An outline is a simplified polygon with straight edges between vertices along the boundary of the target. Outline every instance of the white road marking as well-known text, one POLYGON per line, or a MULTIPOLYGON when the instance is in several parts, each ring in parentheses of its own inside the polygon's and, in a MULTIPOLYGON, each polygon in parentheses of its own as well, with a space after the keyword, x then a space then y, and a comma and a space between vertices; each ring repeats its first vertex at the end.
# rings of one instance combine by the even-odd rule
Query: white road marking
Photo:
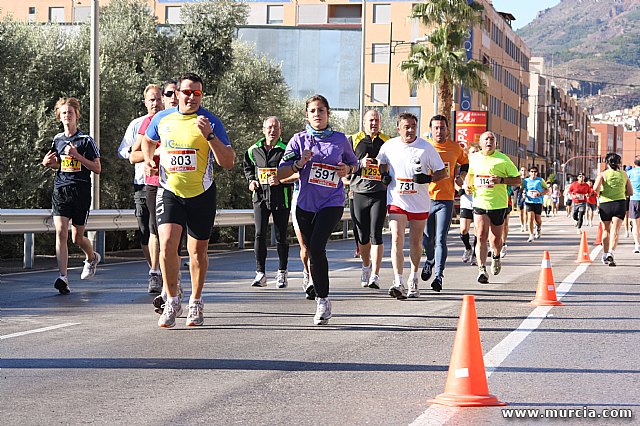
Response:
POLYGON ((57 325, 32 330, 4 335, 0 335, 0 340, 3 340, 16 337, 21 337, 21 336, 49 331, 61 328, 68 327, 81 324, 82 323, 66 323, 57 325))
MULTIPOLYGON (((521 343, 534 331, 538 328, 541 323, 553 306, 541 306, 535 308, 529 315, 520 325, 487 353, 483 358, 485 365, 487 379, 498 368, 517 346, 521 343)), ((447 422, 463 408, 457 407, 449 407, 438 404, 432 404, 426 411, 410 424, 412 426, 435 425, 441 425, 447 422)), ((587 269, 590 264, 580 264, 572 273, 567 276, 557 288, 557 296, 559 300, 568 293, 573 284, 587 269)), ((590 255, 593 262, 603 247, 597 246, 590 255)))

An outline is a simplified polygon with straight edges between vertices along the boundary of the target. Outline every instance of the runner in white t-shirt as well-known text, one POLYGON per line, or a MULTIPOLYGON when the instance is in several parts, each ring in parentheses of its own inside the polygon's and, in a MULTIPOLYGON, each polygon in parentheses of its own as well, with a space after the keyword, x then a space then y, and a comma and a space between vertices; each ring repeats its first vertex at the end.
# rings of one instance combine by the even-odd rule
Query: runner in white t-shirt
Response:
POLYGON ((394 282, 389 291, 389 295, 398 299, 419 296, 418 283, 418 269, 422 252, 421 240, 430 207, 428 183, 446 178, 447 173, 440 156, 431 144, 417 136, 417 116, 406 112, 399 115, 397 129, 400 136, 389 140, 382 146, 377 157, 384 182, 388 183, 387 192, 387 207, 390 228, 392 232, 392 263, 394 271, 394 282), (404 233, 408 221, 410 229, 410 250, 411 270, 408 282, 409 294, 403 284, 404 246, 404 233))

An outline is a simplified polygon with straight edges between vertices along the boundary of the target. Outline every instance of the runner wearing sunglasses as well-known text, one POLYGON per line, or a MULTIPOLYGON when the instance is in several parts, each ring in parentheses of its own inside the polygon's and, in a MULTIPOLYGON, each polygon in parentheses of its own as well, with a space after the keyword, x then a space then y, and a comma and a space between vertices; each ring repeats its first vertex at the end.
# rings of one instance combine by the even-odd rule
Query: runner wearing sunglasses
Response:
POLYGON ((189 254, 192 290, 186 326, 199 326, 204 324, 203 303, 201 297, 208 265, 207 247, 216 212, 216 189, 213 173, 214 161, 226 170, 233 168, 235 155, 222 122, 210 112, 201 106, 203 91, 203 81, 197 74, 189 73, 180 77, 178 96, 178 106, 155 114, 146 132, 143 147, 146 168, 159 170, 159 185, 156 201, 156 216, 160 241, 160 261, 167 301, 158 322, 159 327, 174 327, 176 318, 183 313, 178 288, 180 260, 178 250, 183 229, 187 229, 187 246, 189 254), (159 164, 153 159, 159 141, 159 164))

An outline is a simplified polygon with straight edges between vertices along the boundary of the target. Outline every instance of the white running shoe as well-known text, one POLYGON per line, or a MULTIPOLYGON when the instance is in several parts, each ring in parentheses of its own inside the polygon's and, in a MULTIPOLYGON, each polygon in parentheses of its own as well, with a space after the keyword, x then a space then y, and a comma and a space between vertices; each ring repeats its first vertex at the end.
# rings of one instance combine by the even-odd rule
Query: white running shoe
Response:
POLYGON ((316 313, 314 317, 314 325, 327 325, 329 320, 332 316, 331 307, 331 303, 329 298, 316 298, 317 306, 316 313))
POLYGON ((90 261, 86 260, 84 262, 83 271, 82 269, 81 278, 82 280, 89 279, 95 275, 97 266, 101 259, 99 252, 94 252, 94 259, 90 261))
POLYGON ((288 287, 288 278, 287 280, 288 271, 286 270, 278 270, 277 274, 276 275, 276 280, 277 288, 283 289, 288 287))
POLYGON ((501 258, 499 257, 496 258, 492 257, 491 271, 493 275, 498 275, 501 271, 501 258))
POLYGON ((161 293, 163 288, 162 276, 159 274, 155 273, 151 273, 149 276, 148 281, 148 293, 152 294, 157 293, 161 293))
POLYGON ((371 275, 372 268, 371 265, 368 267, 362 266, 361 271, 361 279, 360 279, 362 288, 363 287, 368 287, 369 282, 371 275))
POLYGON ((462 261, 465 263, 467 263, 470 261, 473 254, 473 248, 469 248, 471 249, 465 249, 462 257, 462 261))
POLYGON ((252 284, 253 287, 263 287, 267 286, 267 281, 266 276, 264 272, 256 272, 256 276, 253 281, 252 284))
POLYGON ((407 294, 407 298, 418 298, 420 297, 420 293, 418 283, 418 278, 416 277, 412 279, 409 279, 407 283, 409 288, 409 290, 407 294))
POLYGON ((527 238, 527 242, 533 242, 534 240, 534 235, 532 234, 530 234, 528 240, 527 238))
POLYGON ((372 289, 378 289, 380 288, 379 283, 379 276, 376 274, 372 274, 369 280, 368 287, 372 289))
POLYGON ((640 253, 640 245, 635 245, 634 248, 633 253, 636 254, 640 253))
POLYGON ((402 300, 407 298, 407 291, 405 287, 402 283, 398 284, 397 285, 394 280, 393 285, 389 288, 388 292, 389 296, 394 297, 399 300, 402 300))
POLYGON ((505 258, 507 253, 507 246, 508 245, 504 244, 500 252, 500 256, 501 258, 505 258))
POLYGON ((70 293, 70 289, 68 285, 68 280, 67 276, 60 275, 55 281, 54 284, 54 288, 56 288, 59 292, 61 294, 65 295, 70 293))
POLYGON ((541 237, 541 227, 537 227, 536 229, 535 238, 538 239, 541 237))
POLYGON ((188 309, 188 314, 186 320, 186 326, 202 326, 204 322, 203 309, 204 305, 201 299, 200 301, 194 301, 189 304, 188 309))
POLYGON ((163 312, 158 321, 158 326, 165 328, 171 328, 175 326, 176 318, 182 315, 183 311, 182 307, 179 301, 175 304, 169 302, 165 303, 163 312))

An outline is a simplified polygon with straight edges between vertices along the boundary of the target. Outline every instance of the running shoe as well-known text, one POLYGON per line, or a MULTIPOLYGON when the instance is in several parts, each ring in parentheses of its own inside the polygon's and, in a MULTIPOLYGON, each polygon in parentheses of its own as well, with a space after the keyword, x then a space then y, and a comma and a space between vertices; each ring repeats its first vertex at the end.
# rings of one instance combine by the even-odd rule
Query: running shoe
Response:
POLYGON ((60 294, 66 295, 70 293, 70 289, 68 285, 68 278, 65 276, 61 275, 55 280, 54 284, 54 288, 58 290, 60 294))
POLYGON ((162 276, 156 273, 152 273, 149 275, 148 282, 148 293, 152 294, 157 293, 161 293, 163 288, 162 276))
POLYGON ((527 242, 533 242, 534 240, 534 235, 532 234, 530 234, 528 240, 527 238, 527 242))
POLYGON ((276 275, 276 282, 277 288, 283 289, 288 287, 288 278, 287 280, 288 271, 286 270, 278 270, 277 274, 276 275))
POLYGON ((81 278, 82 280, 89 279, 95 275, 97 266, 101 259, 99 252, 94 252, 94 259, 90 261, 86 260, 84 262, 83 271, 82 269, 81 278))
POLYGON ((500 256, 501 258, 505 258, 507 253, 507 246, 508 245, 504 244, 500 252, 500 256))
POLYGON ((475 252, 472 256, 470 263, 473 266, 477 266, 477 258, 475 254, 475 252))
POLYGON ((307 300, 314 300, 316 299, 316 295, 315 288, 311 279, 310 278, 307 282, 306 287, 304 288, 307 300))
POLYGON ((371 275, 371 264, 368 268, 363 266, 361 270, 361 286, 366 288, 369 284, 369 282, 371 275))
POLYGON ((525 225, 521 225, 520 230, 521 233, 526 233, 526 229, 525 225))
POLYGON ((581 235, 582 231, 581 232, 581 228, 577 228, 576 230, 576 234, 579 235, 581 235))
POLYGON ((369 288, 374 289, 378 289, 380 288, 379 283, 379 276, 376 274, 372 274, 369 281, 368 286, 369 288))
POLYGON ((608 254, 606 253, 605 252, 602 256, 601 260, 602 264, 607 265, 608 265, 608 254))
POLYGON ((204 305, 201 299, 198 301, 193 301, 189 303, 188 310, 188 314, 186 320, 186 326, 202 326, 204 322, 203 309, 204 305))
POLYGON ((389 296, 393 297, 399 300, 402 300, 407 298, 407 291, 405 287, 402 283, 398 284, 397 285, 394 280, 393 285, 389 288, 388 292, 389 296))
POLYGON ((477 281, 481 284, 488 284, 489 282, 489 277, 485 266, 479 266, 479 271, 477 281))
POLYGON ((492 260, 491 271, 493 275, 497 275, 500 273, 501 269, 501 258, 499 257, 492 257, 492 260))
POLYGON ((436 276, 432 282, 431 285, 432 289, 436 292, 440 292, 442 289, 443 280, 441 276, 436 276))
POLYGON ((427 259, 421 272, 421 278, 424 282, 430 279, 432 275, 434 264, 435 266, 435 260, 431 261, 427 259))
POLYGON ((470 260, 473 254, 473 248, 468 248, 470 249, 465 249, 462 257, 462 261, 467 264, 470 260))
POLYGON ((176 318, 182 315, 183 311, 180 301, 176 303, 165 303, 164 307, 163 312, 158 321, 158 326, 165 328, 170 328, 174 327, 176 322, 176 318))
POLYGON ((538 239, 541 237, 541 227, 537 227, 536 229, 535 238, 538 239))
POLYGON ((316 312, 314 318, 314 325, 327 325, 329 320, 332 316, 331 307, 331 303, 329 298, 317 298, 317 307, 316 312))
POLYGON ((256 272, 256 276, 253 281, 251 285, 254 287, 263 287, 267 286, 267 281, 266 276, 264 272, 256 272))
MULTIPOLYGON (((155 297, 152 303, 154 307, 154 310, 156 313, 161 315, 163 313, 165 302, 166 304, 167 296, 163 286, 162 291, 160 295, 155 297)), ((184 296, 184 292, 183 288, 181 284, 181 273, 178 276, 178 296, 180 301, 182 301, 184 296)))
POLYGON ((633 253, 636 254, 640 253, 640 245, 635 245, 634 248, 633 253))
POLYGON ((418 298, 420 297, 419 284, 418 279, 419 278, 415 277, 414 278, 410 278, 407 283, 409 288, 407 294, 407 298, 418 298))

